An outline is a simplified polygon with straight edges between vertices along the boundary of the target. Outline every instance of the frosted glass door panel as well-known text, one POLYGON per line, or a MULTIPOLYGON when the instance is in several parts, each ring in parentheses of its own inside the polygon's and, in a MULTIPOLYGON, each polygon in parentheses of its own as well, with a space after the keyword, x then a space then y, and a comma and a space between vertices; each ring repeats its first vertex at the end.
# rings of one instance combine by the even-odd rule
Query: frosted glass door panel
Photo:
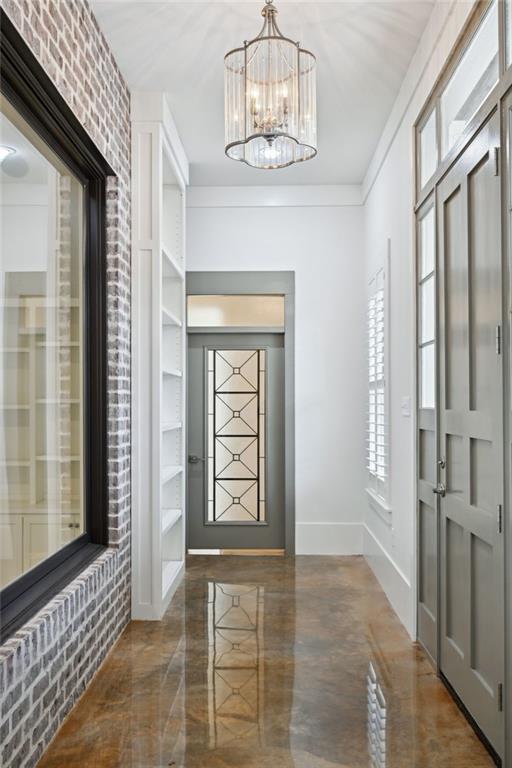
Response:
POLYGON ((420 279, 424 278, 434 271, 435 267, 435 214, 433 206, 421 220, 420 225, 420 253, 421 257, 420 262, 420 279))
POLYGON ((207 408, 208 412, 207 437, 208 448, 207 465, 208 487, 208 521, 212 523, 252 523, 265 521, 265 439, 266 393, 265 383, 266 367, 266 352, 262 349, 208 350, 207 408))
POLYGON ((420 285, 421 322, 420 335, 420 343, 424 344, 435 340, 435 279, 433 275, 420 285))
POLYGON ((421 398, 420 407, 433 409, 435 406, 435 344, 430 344, 420 349, 421 390, 421 398))

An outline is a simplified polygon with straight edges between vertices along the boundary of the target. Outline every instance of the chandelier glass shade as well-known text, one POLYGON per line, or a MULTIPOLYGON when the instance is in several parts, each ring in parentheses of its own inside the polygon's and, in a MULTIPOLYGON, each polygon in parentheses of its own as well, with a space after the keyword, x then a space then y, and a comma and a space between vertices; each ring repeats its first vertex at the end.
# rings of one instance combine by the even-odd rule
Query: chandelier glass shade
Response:
POLYGON ((262 12, 264 19, 263 29, 256 38, 229 52, 225 57, 225 151, 227 156, 256 168, 271 169, 284 167, 313 158, 317 153, 316 114, 316 60, 313 54, 301 48, 299 43, 283 36, 276 23, 277 10, 271 0, 267 0, 262 12))

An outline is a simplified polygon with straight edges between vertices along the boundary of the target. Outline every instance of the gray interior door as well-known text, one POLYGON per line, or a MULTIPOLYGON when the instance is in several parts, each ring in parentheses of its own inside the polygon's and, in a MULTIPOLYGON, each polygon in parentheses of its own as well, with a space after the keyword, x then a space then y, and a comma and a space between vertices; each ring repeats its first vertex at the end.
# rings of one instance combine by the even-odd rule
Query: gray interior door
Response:
POLYGON ((439 261, 439 455, 440 459, 438 492, 440 500, 440 623, 440 669, 496 751, 503 754, 503 721, 501 687, 504 671, 504 572, 501 515, 503 500, 503 437, 502 364, 500 345, 502 314, 502 278, 500 185, 495 148, 499 146, 499 121, 497 113, 481 130, 439 186, 437 202, 439 261))
POLYGON ((199 334, 189 333, 188 342, 188 549, 284 549, 284 350, 282 334, 243 333, 199 334))

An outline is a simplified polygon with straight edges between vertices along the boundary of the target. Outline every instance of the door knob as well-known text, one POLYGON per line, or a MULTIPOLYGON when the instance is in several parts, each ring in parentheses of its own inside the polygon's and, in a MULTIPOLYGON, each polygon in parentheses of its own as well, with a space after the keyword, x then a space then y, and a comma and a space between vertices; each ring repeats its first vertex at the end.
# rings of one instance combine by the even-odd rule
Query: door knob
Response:
POLYGON ((206 459, 193 454, 188 456, 188 462, 191 464, 196 464, 200 462, 200 461, 205 462, 205 460, 206 459))
POLYGON ((434 493, 442 497, 445 497, 446 493, 446 488, 444 484, 440 483, 439 483, 437 487, 433 488, 433 493, 434 493))

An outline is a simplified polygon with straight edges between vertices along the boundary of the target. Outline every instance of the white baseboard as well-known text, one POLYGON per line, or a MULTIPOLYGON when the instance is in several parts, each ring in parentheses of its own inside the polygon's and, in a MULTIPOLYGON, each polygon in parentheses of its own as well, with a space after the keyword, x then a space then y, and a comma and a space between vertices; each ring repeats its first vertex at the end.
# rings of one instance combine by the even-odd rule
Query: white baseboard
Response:
POLYGON ((301 555, 359 555, 363 553, 363 531, 364 525, 360 523, 349 523, 310 522, 306 523, 296 523, 296 554, 301 555))
POLYGON ((363 524, 363 551, 365 558, 380 584, 393 608, 412 639, 415 639, 416 631, 415 620, 414 597, 411 583, 368 527, 363 524))

